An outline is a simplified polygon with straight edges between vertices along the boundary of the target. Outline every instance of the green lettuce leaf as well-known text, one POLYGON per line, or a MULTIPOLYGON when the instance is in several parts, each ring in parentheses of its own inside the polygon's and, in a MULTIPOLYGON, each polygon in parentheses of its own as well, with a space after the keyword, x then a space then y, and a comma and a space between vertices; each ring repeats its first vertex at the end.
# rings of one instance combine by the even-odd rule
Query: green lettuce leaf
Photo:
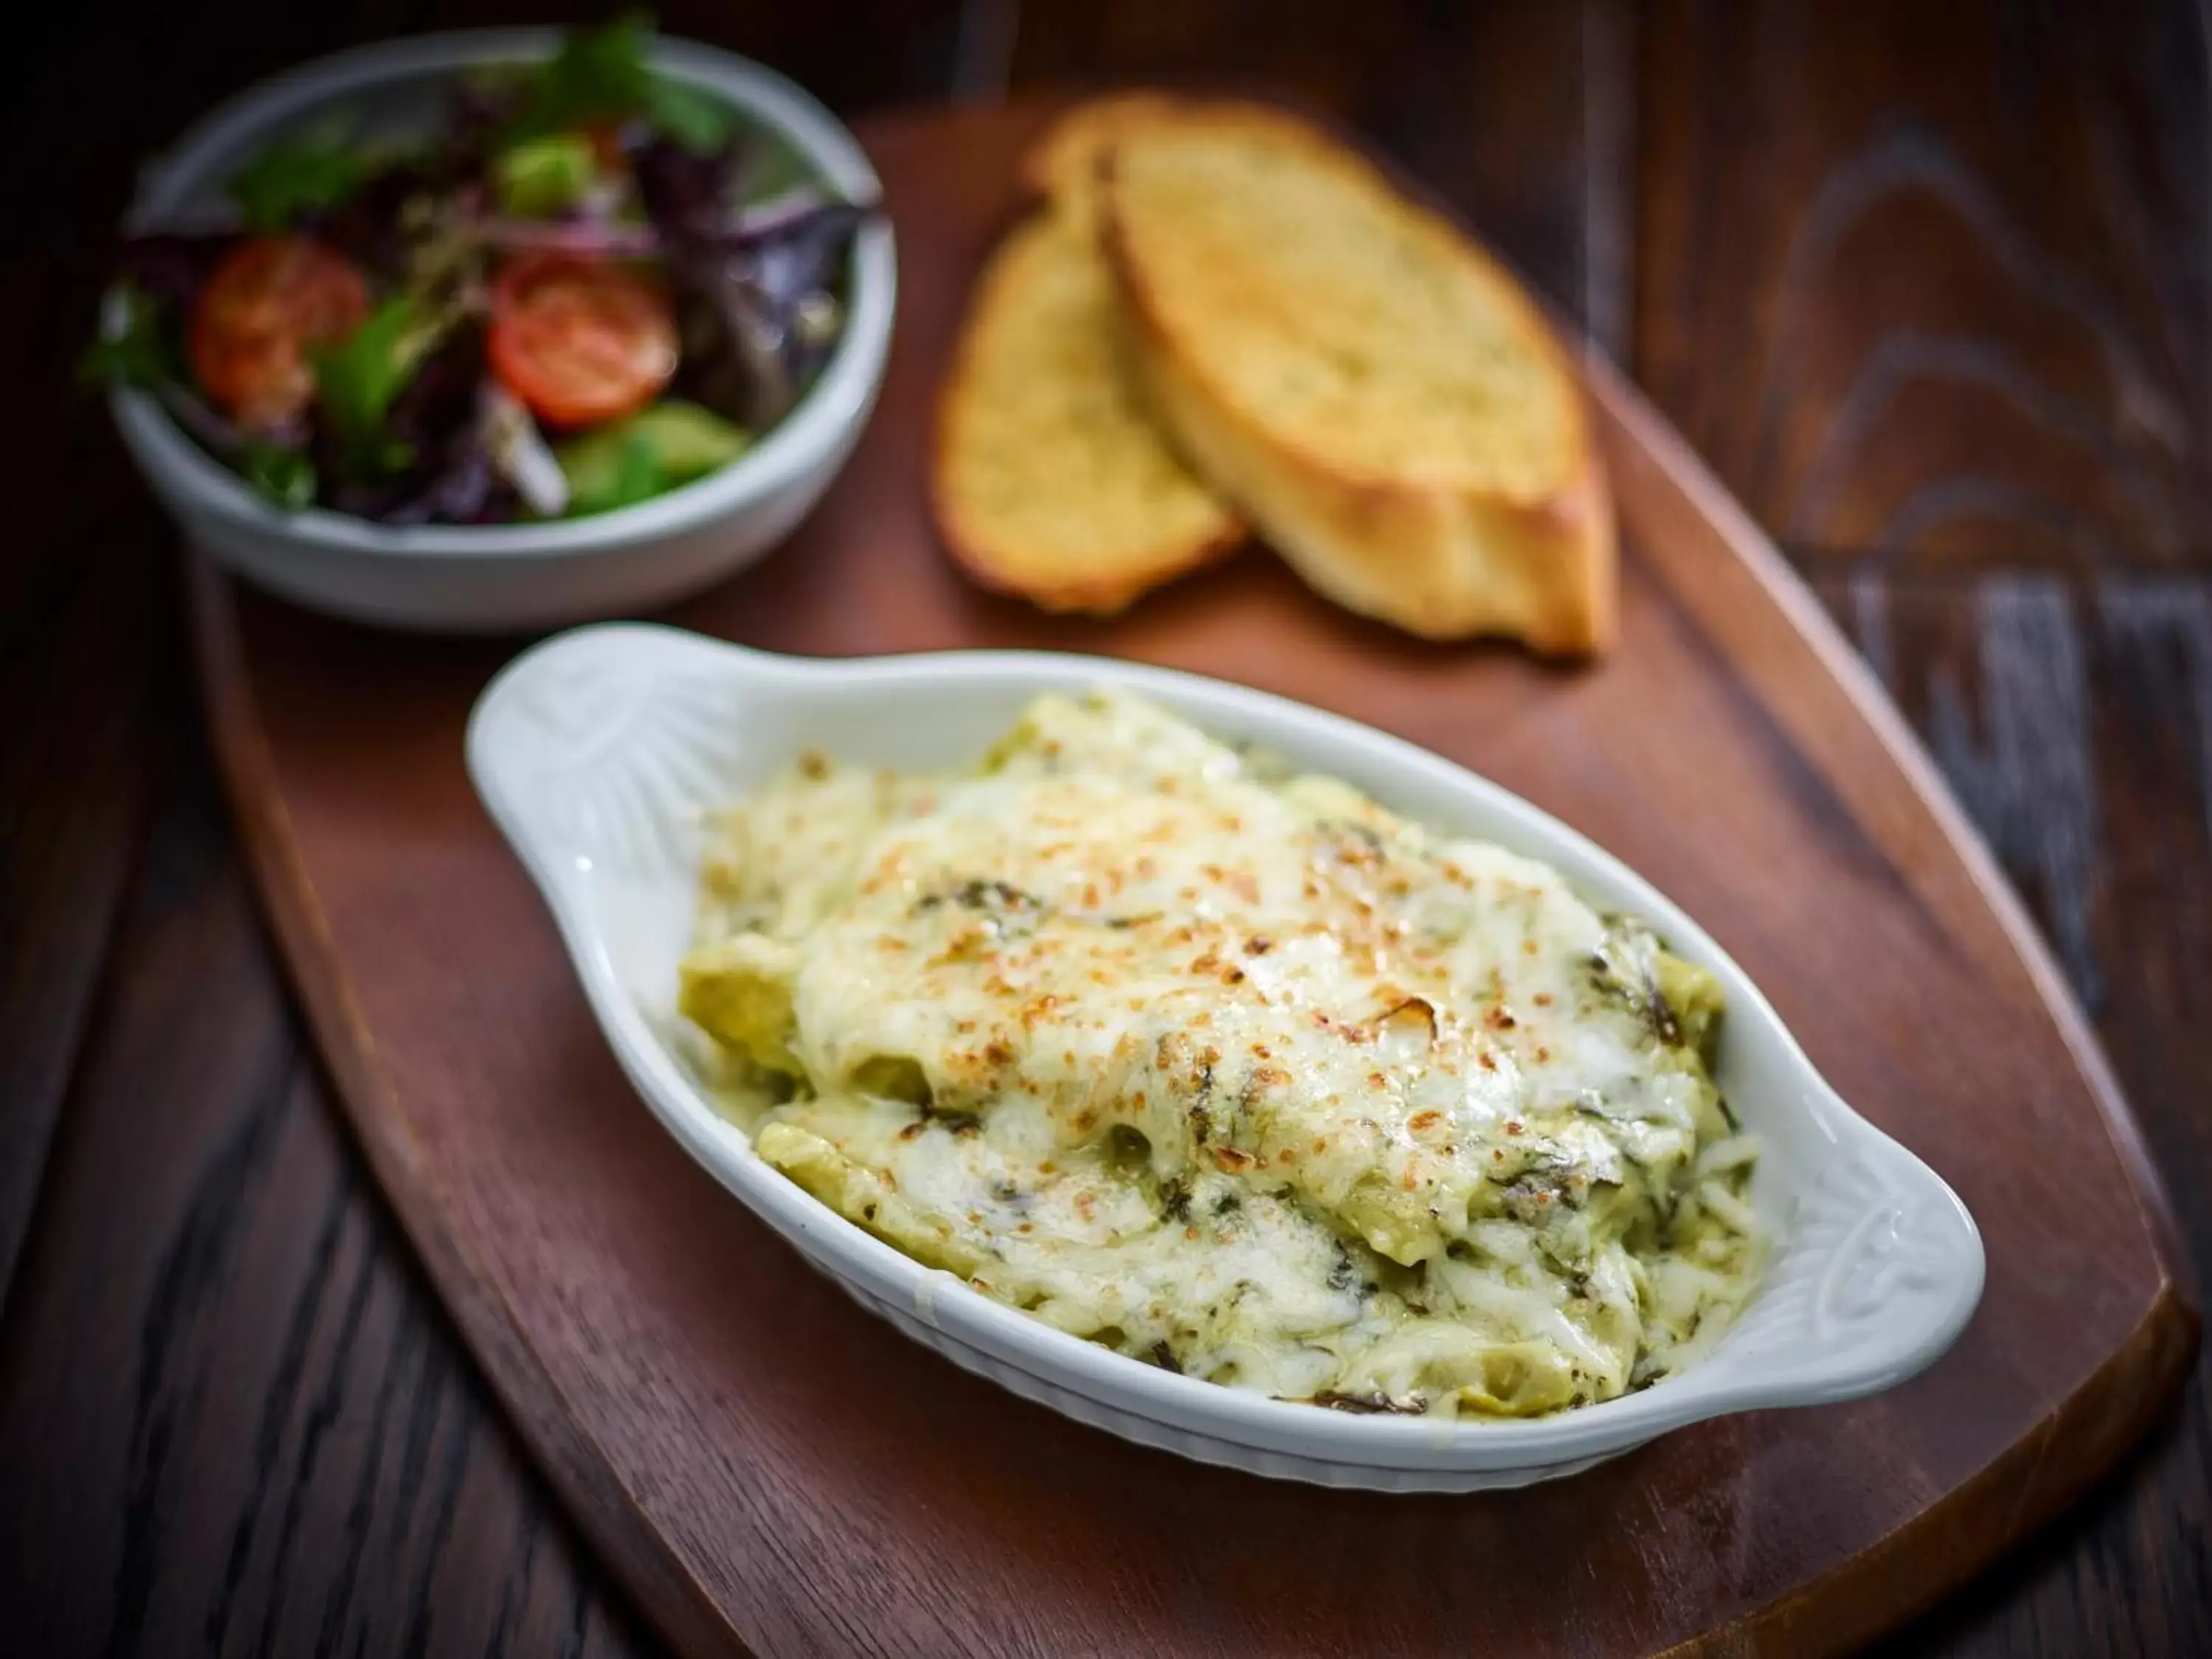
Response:
POLYGON ((261 150, 228 181, 228 191, 250 230, 266 234, 288 228, 304 215, 344 202, 362 186, 372 167, 359 147, 328 138, 301 138, 281 142, 261 150))
POLYGON ((738 118, 734 112, 708 92, 654 74, 647 58, 654 31, 650 15, 630 12, 599 28, 571 29, 555 54, 530 73, 520 112, 508 134, 509 143, 523 142, 598 122, 616 122, 642 117, 675 143, 701 152, 721 149, 737 134, 738 118))
POLYGON ((134 283, 122 281, 110 291, 122 313, 120 326, 112 331, 105 329, 79 358, 76 373, 81 382, 90 386, 146 388, 176 377, 173 354, 162 334, 158 309, 151 299, 134 283))
POLYGON ((419 301, 404 294, 386 301, 344 339, 310 350, 319 411, 337 449, 340 467, 351 477, 371 478, 402 471, 413 459, 412 447, 388 430, 387 420, 392 404, 418 368, 429 343, 419 301))
POLYGON ((696 404, 672 398, 559 445, 555 453, 569 488, 568 514, 577 516, 611 511, 647 500, 701 477, 738 458, 750 444, 746 433, 696 404))

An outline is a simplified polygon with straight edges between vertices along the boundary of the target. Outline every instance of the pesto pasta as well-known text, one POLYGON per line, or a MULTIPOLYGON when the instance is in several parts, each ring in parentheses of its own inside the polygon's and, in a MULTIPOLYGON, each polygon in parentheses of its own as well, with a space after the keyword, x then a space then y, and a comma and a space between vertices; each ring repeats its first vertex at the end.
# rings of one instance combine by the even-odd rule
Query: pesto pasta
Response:
POLYGON ((725 1100, 763 1159, 834 1209, 898 1248, 1059 1328, 1199 1378, 1341 1408, 1468 1417, 1531 1415, 1608 1399, 1658 1379, 1710 1347, 1756 1281, 1762 1249, 1748 1200, 1757 1149, 1735 1127, 1709 1071, 1723 1011, 1718 986, 1632 918, 1601 915, 1547 866, 1405 821, 1348 787, 1224 744, 1138 697, 1042 696, 974 770, 933 775, 870 773, 810 756, 719 817, 703 876, 696 941, 681 965, 681 1010, 709 1039, 725 1100))

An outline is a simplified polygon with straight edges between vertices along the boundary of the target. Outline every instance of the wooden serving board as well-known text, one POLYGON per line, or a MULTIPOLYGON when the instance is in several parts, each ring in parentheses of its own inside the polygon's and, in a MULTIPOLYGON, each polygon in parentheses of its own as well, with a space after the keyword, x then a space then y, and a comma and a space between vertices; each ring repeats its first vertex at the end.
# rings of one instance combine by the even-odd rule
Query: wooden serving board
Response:
POLYGON ((1012 210, 1012 160, 1040 113, 1019 111, 890 118, 866 130, 901 238, 902 313, 882 404, 860 453, 811 523, 765 566, 676 612, 678 623, 783 651, 836 654, 975 646, 1073 647, 1200 670, 1298 696, 1404 734, 1499 779, 1606 843, 1697 914, 1762 985, 1846 1097, 1946 1175, 1975 1212, 1989 1251, 1986 1299, 1956 1350, 1924 1376, 1876 1400, 1706 1424, 1565 1483, 1478 1498, 1389 1498, 1275 1484, 1137 1449, 1019 1401, 912 1346, 812 1273, 684 1156, 628 1091, 599 1036, 537 896, 473 799, 461 765, 464 717, 511 647, 404 640, 318 620, 198 570, 196 617, 215 736, 276 925, 365 1151, 477 1355, 575 1516, 657 1624, 687 1653, 1039 1654, 1832 1652, 1856 1644, 1955 1584, 2080 1490, 2147 1426, 2185 1374, 2197 1324, 2170 1268, 2162 1203, 2106 1066, 2021 911, 1897 717, 1779 558, 1647 407, 1602 365, 1589 378, 1625 527, 1625 637, 1604 666, 1578 674, 1540 668, 1511 649, 1427 647, 1331 611, 1258 553, 1153 598, 1114 623, 1050 620, 966 586, 935 548, 923 511, 924 455, 933 391, 969 278, 1012 210))

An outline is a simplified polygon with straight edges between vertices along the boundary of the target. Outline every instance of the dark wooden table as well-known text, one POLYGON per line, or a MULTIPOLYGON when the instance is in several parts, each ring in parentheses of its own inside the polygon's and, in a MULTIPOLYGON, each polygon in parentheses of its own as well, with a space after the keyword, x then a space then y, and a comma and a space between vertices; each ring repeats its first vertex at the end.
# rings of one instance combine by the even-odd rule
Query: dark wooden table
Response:
MULTIPOLYGON (((1263 4, 1261 0, 1159 0, 1094 9, 994 0, 817 0, 806 7, 698 0, 662 8, 665 24, 782 66, 847 112, 1030 87, 1148 78, 1268 84, 1343 114, 1447 195, 1644 385, 1796 562, 1892 690, 2033 906, 2098 1025, 2172 1194, 2200 1286, 2212 1256, 2212 112, 2206 15, 2187 0, 2068 8, 1897 3, 1263 4)), ((10 1653, 651 1654, 657 1644, 579 1547, 496 1413, 345 1139, 258 918, 210 769, 183 641, 174 544, 93 405, 67 389, 105 241, 136 162, 212 100, 255 76, 342 44, 444 24, 542 18, 537 6, 88 0, 43 9, 1 64, 0 307, 9 532, 0 561, 0 1649, 10 1653)), ((1893 1639, 1897 1652, 2212 1653, 2212 1407, 2201 1362, 2179 1412, 2118 1474, 2016 1558, 1893 1639)))

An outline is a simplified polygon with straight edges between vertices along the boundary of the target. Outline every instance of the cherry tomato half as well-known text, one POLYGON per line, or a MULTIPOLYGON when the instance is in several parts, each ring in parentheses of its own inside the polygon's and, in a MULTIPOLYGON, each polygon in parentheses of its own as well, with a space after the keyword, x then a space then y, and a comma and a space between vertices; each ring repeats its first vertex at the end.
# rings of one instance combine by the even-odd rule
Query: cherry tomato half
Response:
POLYGON ((315 390, 307 348, 341 337, 362 324, 371 308, 365 281, 349 260, 302 236, 272 236, 246 240, 225 257, 198 294, 190 322, 188 349, 193 371, 211 398, 251 429, 281 427, 306 409, 315 390))
POLYGON ((596 424, 629 413, 653 400, 674 374, 680 352, 675 320, 665 295, 647 280, 618 265, 556 252, 526 257, 507 266, 495 284, 488 346, 492 368, 502 383, 548 425, 569 428, 596 424))

